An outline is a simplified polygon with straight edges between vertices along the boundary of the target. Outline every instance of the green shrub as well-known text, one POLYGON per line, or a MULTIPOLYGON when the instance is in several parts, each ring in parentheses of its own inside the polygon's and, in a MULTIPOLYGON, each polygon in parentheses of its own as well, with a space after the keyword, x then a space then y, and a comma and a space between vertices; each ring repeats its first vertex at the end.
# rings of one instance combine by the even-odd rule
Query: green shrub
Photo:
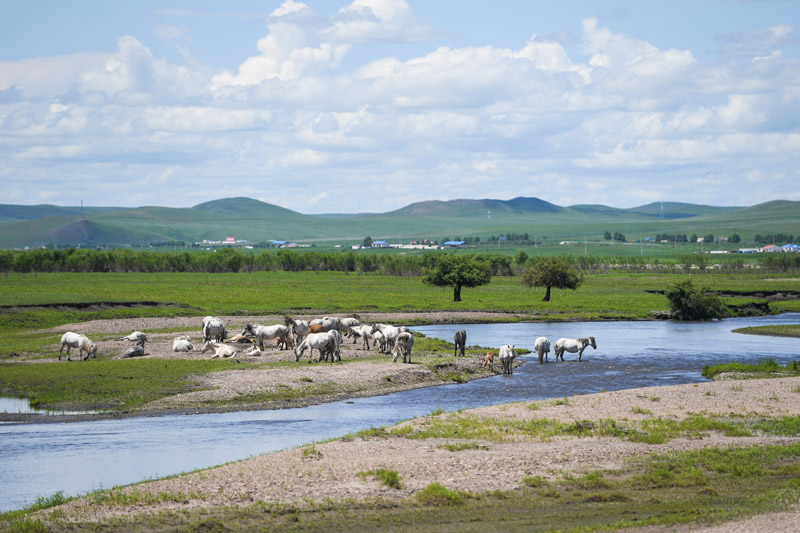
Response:
POLYGON ((728 315, 726 308, 717 294, 711 291, 706 287, 695 288, 691 280, 687 280, 673 284, 665 293, 670 305, 670 310, 674 319, 687 321, 698 320, 708 320, 722 318, 728 315))
POLYGON ((416 493, 416 497, 420 504, 437 506, 458 505, 464 502, 468 494, 461 491, 455 491, 448 489, 442 485, 434 482, 416 493))

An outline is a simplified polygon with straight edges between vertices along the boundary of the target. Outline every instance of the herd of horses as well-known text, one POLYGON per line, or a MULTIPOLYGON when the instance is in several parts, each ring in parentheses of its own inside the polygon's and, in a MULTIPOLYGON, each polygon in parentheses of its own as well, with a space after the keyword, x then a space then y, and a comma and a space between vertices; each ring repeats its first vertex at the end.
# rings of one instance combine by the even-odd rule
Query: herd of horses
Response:
MULTIPOLYGON (((557 340, 553 348, 556 360, 564 361, 563 356, 565 352, 578 353, 578 360, 582 361, 582 354, 587 347, 597 348, 595 338, 592 336, 578 339, 566 338, 561 338, 557 340)), ((513 370, 513 361, 516 357, 514 345, 502 345, 497 356, 502 365, 504 374, 511 374, 513 370)), ((548 360, 552 342, 546 337, 538 337, 534 344, 534 351, 538 354, 539 363, 543 363, 548 360)), ((465 356, 467 334, 465 330, 459 328, 454 335, 454 356, 465 356)), ((482 366, 492 368, 495 357, 494 352, 488 352, 482 361, 482 366)))
MULTIPOLYGON (((219 317, 205 316, 201 330, 204 343, 201 352, 214 351, 213 357, 235 357, 238 350, 224 342, 248 342, 253 345, 247 355, 261 355, 266 341, 274 340, 280 350, 293 348, 297 362, 307 349, 310 357, 309 363, 313 361, 313 350, 318 350, 319 360, 341 361, 340 349, 344 336, 352 337, 354 343, 362 338, 365 349, 369 349, 371 341, 380 346, 379 352, 392 354, 395 363, 402 354, 404 363, 411 363, 411 352, 414 342, 414 336, 407 327, 384 324, 363 325, 355 318, 326 317, 309 321, 284 317, 284 323, 271 326, 247 324, 240 334, 228 339, 228 329, 219 317)), ((591 336, 583 338, 560 338, 552 346, 556 360, 564 360, 564 352, 578 353, 578 361, 582 361, 582 354, 587 347, 597 348, 595 338, 591 336)), ((85 360, 96 355, 97 346, 84 335, 68 332, 62 336, 59 351, 59 361, 65 347, 70 361, 70 348, 78 348, 80 357, 86 352, 85 360)), ((145 356, 146 335, 138 330, 120 339, 137 343, 124 353, 123 358, 145 356)), ((502 365, 504 374, 512 374, 515 356, 514 345, 502 345, 497 356, 502 365)), ((534 348, 540 363, 548 360, 552 342, 545 336, 535 339, 534 348)), ((467 332, 460 328, 454 335, 454 356, 465 356, 467 332)), ((187 337, 177 337, 173 343, 173 351, 192 351, 196 350, 187 337)), ((489 351, 483 359, 482 365, 493 369, 494 353, 489 351)))

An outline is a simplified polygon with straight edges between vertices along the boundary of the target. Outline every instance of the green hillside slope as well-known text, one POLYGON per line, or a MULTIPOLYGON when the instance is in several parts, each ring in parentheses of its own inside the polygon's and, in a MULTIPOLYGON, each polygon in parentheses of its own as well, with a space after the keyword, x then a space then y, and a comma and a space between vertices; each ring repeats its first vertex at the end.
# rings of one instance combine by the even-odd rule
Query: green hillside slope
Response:
MULTIPOLYGON (((515 233, 553 240, 602 240, 604 232, 620 232, 630 240, 663 234, 709 235, 725 237, 737 232, 744 240, 754 235, 775 232, 800 236, 800 202, 776 201, 744 208, 718 207, 665 202, 663 219, 660 202, 626 210, 599 205, 580 205, 561 207, 537 198, 517 198, 510 200, 463 200, 418 202, 397 210, 381 214, 310 216, 248 198, 218 199, 189 208, 144 207, 117 210, 98 208, 83 218, 73 215, 44 216, 29 220, 0 225, 0 248, 47 245, 138 244, 163 241, 220 241, 230 237, 255 243, 279 240, 324 244, 361 242, 365 236, 406 242, 415 238, 437 239, 476 236, 485 241, 487 237, 515 233)), ((42 213, 53 212, 43 208, 42 213)))

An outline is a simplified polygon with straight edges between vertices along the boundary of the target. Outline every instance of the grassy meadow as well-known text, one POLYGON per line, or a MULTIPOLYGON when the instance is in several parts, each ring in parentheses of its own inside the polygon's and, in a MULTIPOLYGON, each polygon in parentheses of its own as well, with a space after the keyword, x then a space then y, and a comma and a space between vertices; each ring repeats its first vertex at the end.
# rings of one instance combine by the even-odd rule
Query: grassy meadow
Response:
MULTIPOLYGON (((195 388, 197 375, 233 369, 240 371, 290 363, 240 363, 228 360, 113 360, 101 357, 81 365, 50 362, 23 365, 17 361, 53 357, 60 334, 46 330, 61 324, 101 319, 158 316, 339 314, 452 311, 512 312, 518 320, 648 320, 654 312, 669 308, 662 291, 690 276, 696 285, 743 295, 723 299, 729 304, 765 301, 754 292, 798 290, 797 274, 725 273, 710 271, 695 274, 615 272, 588 274, 578 291, 554 290, 551 302, 541 302, 545 290, 525 288, 517 276, 495 277, 488 286, 464 289, 461 302, 452 302, 452 289, 425 286, 420 278, 326 272, 266 272, 223 274, 158 273, 148 274, 10 274, 0 277, 0 313, 7 330, 0 349, 0 393, 29 397, 36 406, 129 410, 153 400, 195 388)), ((228 526, 304 530, 404 530, 409 528, 473 531, 550 528, 560 530, 618 529, 702 522, 713 523, 746 515, 784 509, 800 495, 800 447, 795 444, 784 446, 706 450, 652 456, 632 462, 625 470, 592 472, 551 480, 523 477, 517 490, 476 494, 457 492, 435 484, 401 502, 328 500, 301 509, 293 505, 243 504, 239 506, 121 517, 107 524, 70 524, 76 529, 222 530, 228 526)), ((507 427, 491 423, 474 426, 468 417, 458 416, 427 428, 428 434, 403 434, 406 439, 454 438, 453 453, 482 447, 470 441, 492 442, 517 433, 549 439, 562 435, 599 436, 656 442, 681 437, 697 438, 706 432, 797 434, 798 419, 780 419, 776 428, 762 426, 766 422, 734 419, 722 422, 697 415, 680 425, 660 418, 657 425, 637 427, 635 433, 622 433, 613 422, 584 425, 554 425, 545 420, 541 427, 507 427)), ((9 525, 16 531, 46 531, 48 526, 21 510, 0 515, 0 530, 9 525)), ((452 344, 424 337, 416 339, 415 350, 442 355, 441 363, 452 354, 452 344)), ((770 302, 772 312, 800 312, 798 299, 770 302)), ((403 485, 394 471, 364 473, 394 484, 403 485)), ((56 495, 30 511, 63 503, 63 495, 56 495)), ((113 489, 96 492, 97 499, 114 497, 113 489)), ((184 501, 187 495, 164 494, 166 500, 184 501)), ((50 512, 50 519, 58 524, 58 508, 50 512)), ((397 430, 375 429, 376 436, 397 430)), ((797 334, 796 326, 789 326, 786 334, 797 334)))
MULTIPOLYGON (((199 273, 87 273, 11 274, 0 278, 0 313, 6 328, 5 342, 0 347, 0 394, 28 397, 35 406, 131 409, 155 399, 186 391, 196 386, 192 376, 233 368, 228 361, 110 360, 106 353, 82 366, 47 362, 35 365, 19 365, 16 361, 51 358, 57 352, 60 333, 46 330, 55 326, 92 320, 164 316, 243 315, 355 315, 373 312, 495 311, 514 314, 498 314, 497 320, 651 320, 652 312, 669 308, 663 290, 688 275, 668 273, 636 273, 614 272, 587 275, 577 291, 554 290, 551 302, 542 302, 543 289, 524 287, 517 276, 496 277, 486 286, 464 289, 461 302, 452 302, 452 289, 425 286, 419 278, 336 272, 268 272, 211 274, 199 273)), ((790 276, 710 272, 693 275, 696 284, 716 290, 743 293, 797 289, 797 280, 790 276)), ((447 355, 452 346, 433 339, 418 339, 415 350, 447 355)), ((769 303, 773 311, 800 311, 800 299, 769 303)), ((748 296, 725 299, 727 303, 738 304, 762 300, 748 296)), ((99 334, 98 341, 130 333, 123 331, 99 334)), ((323 395, 334 391, 314 390, 309 384, 308 395, 323 395)), ((405 324, 429 322, 422 316, 405 324)), ((92 336, 91 327, 75 329, 92 336)), ((454 380, 464 380, 466 376, 450 376, 454 380)), ((246 370, 249 365, 236 365, 237 369, 246 370)))

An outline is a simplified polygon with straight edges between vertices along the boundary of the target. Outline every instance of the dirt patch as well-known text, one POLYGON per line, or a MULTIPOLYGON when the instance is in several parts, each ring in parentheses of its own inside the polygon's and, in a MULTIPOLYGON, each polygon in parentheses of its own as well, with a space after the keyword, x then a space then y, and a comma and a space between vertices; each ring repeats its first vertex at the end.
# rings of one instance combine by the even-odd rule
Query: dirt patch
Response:
MULTIPOLYGON (((442 446, 460 439, 426 439, 410 441, 398 436, 343 439, 269 454, 208 470, 120 489, 124 493, 138 492, 156 496, 160 494, 190 494, 181 502, 161 502, 146 506, 98 505, 89 497, 61 506, 66 519, 98 521, 124 516, 248 504, 255 502, 278 502, 304 506, 336 494, 337 500, 402 499, 436 481, 450 489, 474 492, 516 489, 526 475, 554 479, 566 473, 584 473, 600 469, 618 469, 640 455, 717 447, 781 445, 800 441, 800 437, 727 437, 711 431, 701 438, 675 439, 666 444, 644 444, 613 438, 558 437, 554 443, 525 438, 481 442, 481 446, 454 452, 442 446), (381 468, 398 471, 402 489, 390 488, 360 473, 381 468)), ((800 402, 795 401, 800 378, 779 379, 720 382, 635 389, 540 401, 533 410, 529 402, 501 405, 443 414, 438 417, 468 417, 522 421, 550 419, 566 422, 615 418, 619 423, 653 417, 681 419, 698 412, 708 416, 725 416, 736 413, 757 417, 800 416, 800 402)), ((744 523, 754 531, 794 531, 800 517, 800 510, 762 516, 711 529, 715 531, 734 531, 744 523)), ((400 424, 422 427, 432 422, 432 415, 400 424)))

